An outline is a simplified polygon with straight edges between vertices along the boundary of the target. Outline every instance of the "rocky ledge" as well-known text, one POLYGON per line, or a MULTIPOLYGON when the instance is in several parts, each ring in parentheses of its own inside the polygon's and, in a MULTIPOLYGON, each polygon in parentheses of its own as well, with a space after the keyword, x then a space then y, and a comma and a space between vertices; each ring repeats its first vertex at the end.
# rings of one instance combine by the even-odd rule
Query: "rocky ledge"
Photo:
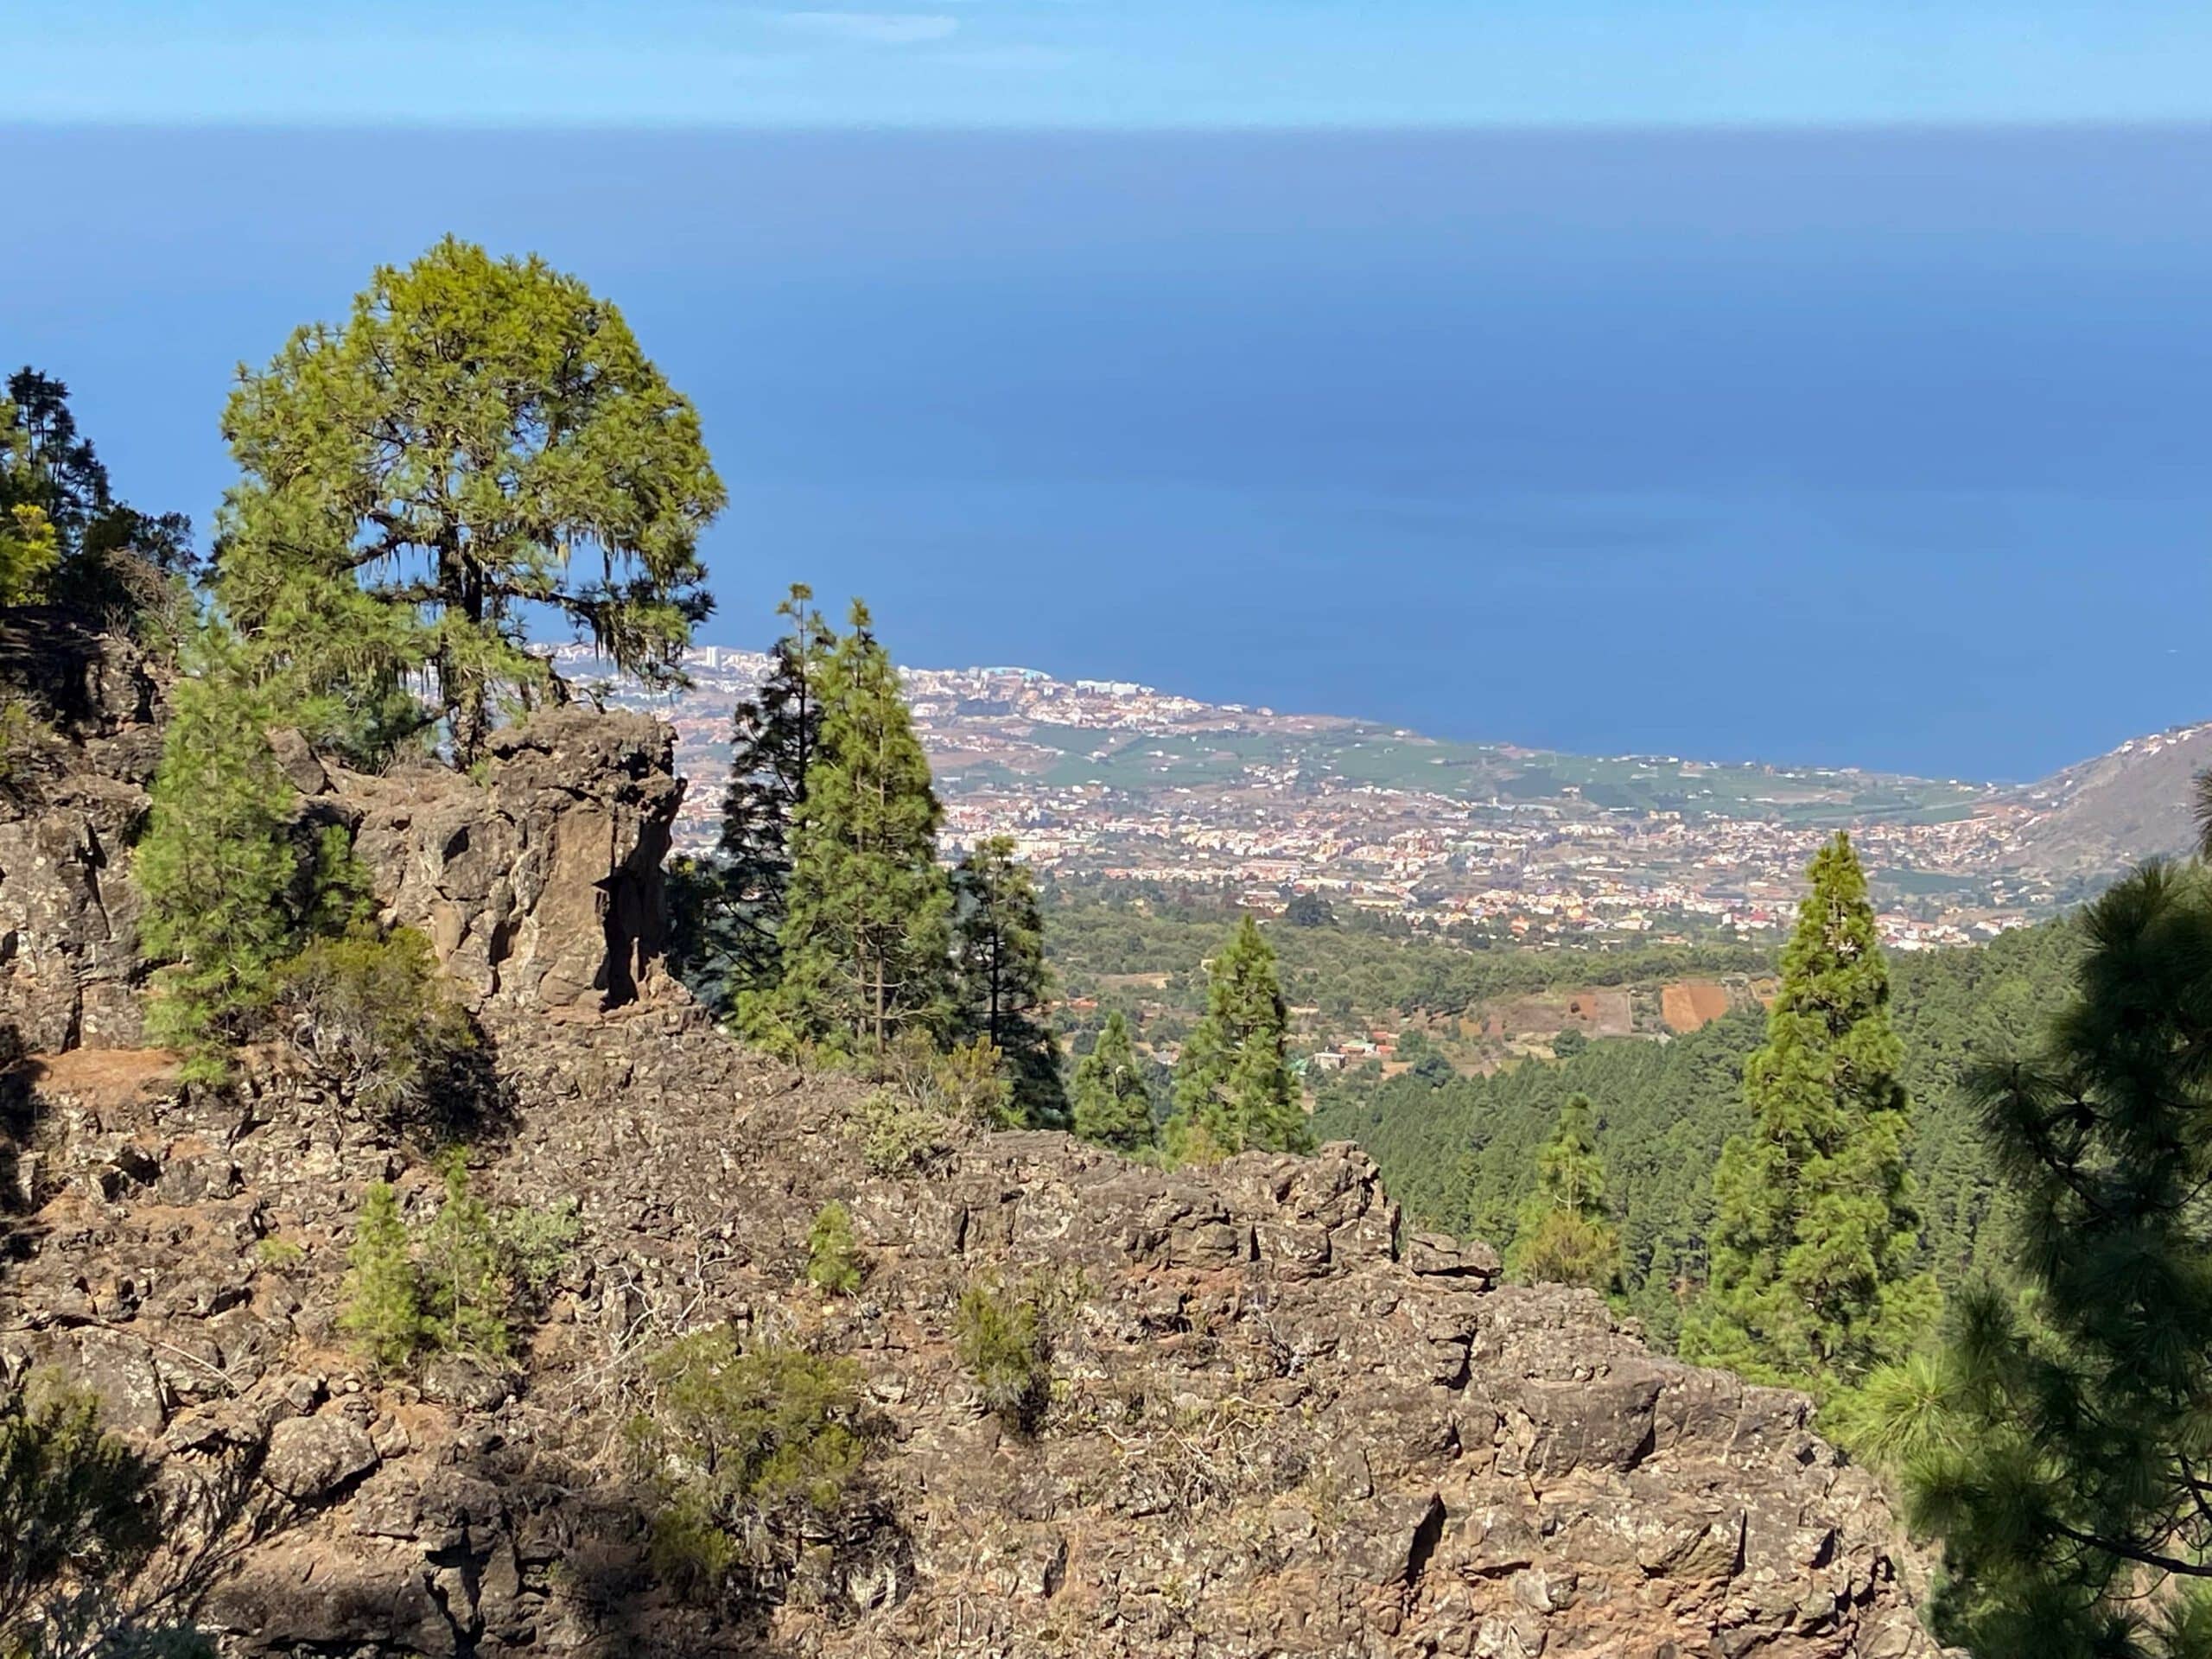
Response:
POLYGON ((745 1052, 678 1006, 589 1020, 493 1022, 499 1075, 518 1113, 478 1143, 480 1188, 500 1201, 577 1200, 583 1230, 543 1321, 512 1372, 372 1377, 333 1334, 345 1254, 362 1186, 390 1173, 413 1192, 430 1183, 396 1141, 294 1079, 274 1078, 229 1102, 186 1100, 154 1056, 80 1052, 37 1066, 42 1144, 0 1291, 0 1355, 11 1376, 54 1364, 99 1389, 120 1424, 211 1490, 251 1489, 253 1522, 207 1573, 203 1609, 233 1654, 1452 1655, 1904 1659, 1929 1653, 1903 1582, 1897 1529, 1872 1482, 1809 1433, 1805 1399, 1650 1356, 1588 1293, 1503 1285, 1490 1251, 1404 1231, 1368 1160, 1342 1144, 1308 1160, 1249 1154, 1203 1172, 1159 1173, 1052 1134, 976 1135, 923 1182, 876 1178, 861 1156, 852 1085, 802 1076, 745 1052), (655 1582, 645 1554, 646 1495, 629 1484, 618 1448, 640 1357, 670 1335, 726 1320, 749 1332, 796 1333, 860 1363, 880 1429, 879 1522, 804 1593, 740 1613, 689 1606, 655 1582), (1052 1287, 1052 1397, 1034 1434, 1016 1434, 988 1411, 952 1351, 955 1304, 979 1278, 1052 1287), (857 1297, 827 1300, 802 1283, 809 1224, 831 1196, 850 1205, 868 1269, 857 1297))

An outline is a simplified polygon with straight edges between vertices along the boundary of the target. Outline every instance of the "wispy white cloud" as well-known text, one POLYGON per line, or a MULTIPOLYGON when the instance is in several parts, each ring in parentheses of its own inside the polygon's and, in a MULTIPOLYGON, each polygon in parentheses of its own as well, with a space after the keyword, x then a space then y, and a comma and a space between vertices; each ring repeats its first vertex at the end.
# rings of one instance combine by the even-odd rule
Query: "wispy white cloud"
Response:
POLYGON ((874 45, 911 45, 941 41, 956 35, 960 26, 957 18, 939 14, 801 10, 776 14, 777 21, 785 28, 826 38, 874 45))

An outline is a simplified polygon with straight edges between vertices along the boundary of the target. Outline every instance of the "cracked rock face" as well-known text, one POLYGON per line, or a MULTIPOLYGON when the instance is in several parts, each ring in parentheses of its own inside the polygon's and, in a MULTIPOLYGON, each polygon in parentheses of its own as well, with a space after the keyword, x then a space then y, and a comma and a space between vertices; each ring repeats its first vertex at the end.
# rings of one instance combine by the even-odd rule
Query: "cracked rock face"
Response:
POLYGON ((0 1050, 10 1030, 18 1052, 130 1046, 140 1039, 144 969, 135 951, 139 901, 124 876, 129 842, 148 807, 147 788, 159 755, 161 697, 157 682, 138 650, 117 636, 92 632, 59 610, 23 607, 0 622, 0 697, 12 707, 8 753, 0 758, 0 1050))
POLYGON ((429 767, 379 778, 339 772, 331 777, 336 810, 355 823, 355 852, 368 867, 390 920, 420 929, 477 1011, 493 1007, 585 1014, 666 995, 674 988, 661 966, 667 931, 661 868, 683 785, 672 774, 673 734, 649 716, 571 706, 550 709, 493 737, 481 779, 429 767))

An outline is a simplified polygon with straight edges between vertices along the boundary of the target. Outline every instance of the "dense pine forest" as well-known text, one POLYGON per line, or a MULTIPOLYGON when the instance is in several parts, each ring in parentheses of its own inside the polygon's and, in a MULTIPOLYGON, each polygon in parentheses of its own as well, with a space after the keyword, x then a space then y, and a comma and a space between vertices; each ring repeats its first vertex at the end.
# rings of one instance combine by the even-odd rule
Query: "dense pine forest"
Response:
MULTIPOLYGON (((1670 1341, 1678 1332, 1685 1295, 1705 1278, 1701 1245, 1712 1213, 1712 1173, 1725 1140, 1742 1125, 1744 1062, 1761 1044, 1764 1020, 1756 1009, 1741 1009, 1670 1042, 1602 1039, 1562 1061, 1519 1065, 1489 1077, 1366 1078, 1356 1074, 1322 1084, 1314 1126, 1320 1137, 1357 1140, 1378 1159, 1394 1192, 1421 1221, 1509 1248, 1515 1241, 1517 1208, 1534 1175, 1538 1151, 1567 1099, 1580 1093, 1593 1102, 1593 1137, 1609 1170, 1611 1208, 1623 1234, 1622 1298, 1656 1338, 1670 1341)), ((2078 926, 2063 921, 2008 933, 1984 947, 1902 957, 1893 965, 1893 1017, 1904 1049, 1902 1074, 1916 1103, 1917 1135, 1910 1161, 1918 1182, 1927 1261, 1948 1285, 2002 1264, 2008 1234, 1992 1222, 2000 1185, 1964 1086, 1975 1067, 2011 1054, 2066 1003, 2081 944, 2078 926)))

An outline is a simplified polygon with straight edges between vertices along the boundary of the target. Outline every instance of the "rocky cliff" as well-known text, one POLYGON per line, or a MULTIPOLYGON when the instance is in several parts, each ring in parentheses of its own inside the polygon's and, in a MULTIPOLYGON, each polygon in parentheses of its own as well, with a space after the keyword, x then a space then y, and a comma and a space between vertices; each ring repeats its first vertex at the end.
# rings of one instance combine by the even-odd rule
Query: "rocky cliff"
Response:
MULTIPOLYGON (((1808 1432, 1804 1400, 1653 1357, 1588 1294, 1503 1285, 1489 1250, 1406 1233, 1370 1163, 1351 1147, 1162 1173, 1052 1135, 964 1134, 918 1179, 880 1177, 863 1154, 858 1086, 766 1061, 714 1031, 658 971, 658 861, 677 798, 664 734, 571 710, 505 741, 486 778, 348 779, 297 755, 296 782, 353 825, 392 915, 423 925, 479 1013, 496 1088, 469 1150, 480 1192, 499 1202, 577 1205, 580 1234, 514 1362, 369 1373, 335 1329, 346 1255, 364 1187, 389 1176, 417 1212, 434 1198, 423 1148, 276 1055, 224 1093, 181 1091, 165 1055, 126 1046, 127 1021, 89 1019, 137 970, 105 955, 86 916, 118 908, 107 818, 79 904, 28 905, 22 864, 0 864, 16 943, 0 973, 35 1052, 12 1072, 20 1154, 0 1270, 0 1363, 11 1380, 53 1366, 98 1389, 118 1426, 164 1458, 180 1519, 160 1586, 240 1655, 1436 1655, 1904 1659, 1924 1654, 1891 1519, 1873 1484, 1808 1432), (636 1480, 622 1436, 648 1357, 671 1337, 714 1325, 851 1357, 862 1373, 875 1452, 862 1522, 814 1545, 774 1596, 702 1606, 658 1581, 645 1549, 653 1493, 636 1480), (993 1414, 953 1350, 957 1302, 976 1282, 1028 1286, 1049 1310, 1052 1396, 1027 1433, 993 1414), (803 1282, 808 1226, 833 1196, 851 1208, 866 1274, 857 1295, 830 1299, 803 1282)), ((64 790, 0 826, 21 847, 95 813, 64 790)), ((90 775, 143 783, 138 761, 90 775)))

